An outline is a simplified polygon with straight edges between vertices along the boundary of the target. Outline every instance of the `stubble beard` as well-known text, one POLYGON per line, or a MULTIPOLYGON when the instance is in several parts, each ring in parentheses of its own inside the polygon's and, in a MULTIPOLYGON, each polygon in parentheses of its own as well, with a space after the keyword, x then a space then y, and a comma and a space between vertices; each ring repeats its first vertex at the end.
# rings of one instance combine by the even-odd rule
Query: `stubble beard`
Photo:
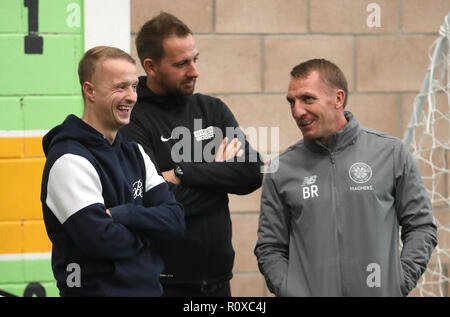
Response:
POLYGON ((176 96, 188 96, 193 94, 195 89, 196 79, 193 79, 193 83, 192 87, 186 88, 183 87, 184 84, 190 81, 191 80, 185 80, 181 82, 179 86, 171 85, 170 85, 163 79, 159 79, 159 84, 164 90, 166 92, 165 95, 176 96))

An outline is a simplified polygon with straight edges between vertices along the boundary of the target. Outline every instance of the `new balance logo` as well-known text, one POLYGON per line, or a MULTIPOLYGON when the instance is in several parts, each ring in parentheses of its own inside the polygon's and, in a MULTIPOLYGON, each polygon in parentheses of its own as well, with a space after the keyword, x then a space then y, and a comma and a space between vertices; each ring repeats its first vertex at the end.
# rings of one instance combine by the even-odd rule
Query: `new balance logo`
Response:
POLYGON ((317 179, 317 175, 312 175, 314 176, 305 177, 302 184, 302 189, 303 199, 307 199, 315 197, 319 197, 318 191, 318 187, 319 186, 315 185, 317 179))
POLYGON ((315 175, 311 176, 305 177, 301 186, 311 185, 315 184, 315 183, 317 179, 317 175, 315 175))

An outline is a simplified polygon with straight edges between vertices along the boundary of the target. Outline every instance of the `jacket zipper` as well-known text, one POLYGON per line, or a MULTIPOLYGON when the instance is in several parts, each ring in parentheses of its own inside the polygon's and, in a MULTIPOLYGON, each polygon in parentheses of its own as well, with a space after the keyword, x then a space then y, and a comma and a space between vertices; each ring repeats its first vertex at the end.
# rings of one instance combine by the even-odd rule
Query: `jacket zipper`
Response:
POLYGON ((332 184, 334 196, 334 208, 336 220, 336 233, 338 245, 337 255, 340 274, 340 279, 342 295, 345 296, 346 292, 344 282, 344 275, 342 261, 342 228, 339 215, 339 197, 336 182, 337 175, 335 153, 329 150, 330 154, 330 160, 332 167, 332 184))

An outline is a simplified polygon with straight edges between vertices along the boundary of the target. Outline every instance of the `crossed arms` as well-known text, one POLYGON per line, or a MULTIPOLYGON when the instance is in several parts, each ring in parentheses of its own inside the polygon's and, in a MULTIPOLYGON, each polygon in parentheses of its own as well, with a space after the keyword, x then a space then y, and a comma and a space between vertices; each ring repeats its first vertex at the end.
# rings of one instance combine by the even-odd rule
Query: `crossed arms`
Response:
POLYGON ((144 195, 143 206, 129 203, 106 208, 102 192, 102 185, 97 171, 87 159, 81 156, 71 154, 67 154, 60 157, 54 164, 49 173, 46 202, 47 205, 62 225, 65 231, 77 246, 91 257, 107 259, 121 259, 131 257, 138 253, 151 242, 153 237, 161 236, 181 236, 184 232, 184 216, 183 207, 177 202, 164 181, 156 172, 148 156, 144 159, 146 164, 147 176, 144 195))

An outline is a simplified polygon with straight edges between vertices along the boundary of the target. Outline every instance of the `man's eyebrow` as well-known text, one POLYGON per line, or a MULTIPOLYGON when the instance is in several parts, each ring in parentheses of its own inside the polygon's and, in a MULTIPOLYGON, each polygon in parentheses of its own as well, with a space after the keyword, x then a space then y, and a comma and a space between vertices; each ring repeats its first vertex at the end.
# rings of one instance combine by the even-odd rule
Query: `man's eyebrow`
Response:
MULTIPOLYGON (((172 64, 175 64, 173 65, 182 64, 190 60, 190 58, 186 58, 178 61, 176 61, 172 64)), ((197 59, 199 57, 200 53, 197 53, 194 57, 193 59, 197 59)))
POLYGON ((138 80, 124 80, 114 83, 115 88, 116 87, 124 85, 129 85, 138 84, 138 80))
POLYGON ((312 97, 316 98, 317 96, 318 95, 313 92, 309 91, 304 91, 302 92, 296 96, 300 98, 308 97, 312 97))
POLYGON ((189 60, 187 59, 183 59, 181 60, 176 61, 172 64, 175 65, 180 65, 186 62, 187 61, 189 60))

